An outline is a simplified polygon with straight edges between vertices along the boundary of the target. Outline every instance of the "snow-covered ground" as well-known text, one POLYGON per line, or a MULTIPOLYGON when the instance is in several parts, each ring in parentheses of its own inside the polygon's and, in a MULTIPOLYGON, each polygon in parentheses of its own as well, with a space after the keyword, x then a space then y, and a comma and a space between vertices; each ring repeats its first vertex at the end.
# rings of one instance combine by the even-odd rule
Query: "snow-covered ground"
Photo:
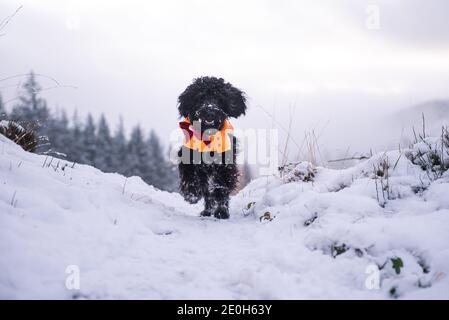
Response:
POLYGON ((332 170, 302 164, 282 177, 266 177, 255 180, 231 200, 231 220, 197 217, 202 205, 193 206, 185 203, 180 195, 156 190, 136 177, 126 179, 119 174, 105 174, 94 168, 25 152, 0 135, 0 298, 124 299, 245 299, 360 298, 377 299, 400 298, 449 298, 449 174, 434 179, 398 151, 378 155, 350 169, 332 170), (79 289, 66 286, 67 279, 76 275, 79 267, 79 289), (388 157, 389 177, 374 173, 388 157), (382 194, 382 186, 389 183, 382 194))

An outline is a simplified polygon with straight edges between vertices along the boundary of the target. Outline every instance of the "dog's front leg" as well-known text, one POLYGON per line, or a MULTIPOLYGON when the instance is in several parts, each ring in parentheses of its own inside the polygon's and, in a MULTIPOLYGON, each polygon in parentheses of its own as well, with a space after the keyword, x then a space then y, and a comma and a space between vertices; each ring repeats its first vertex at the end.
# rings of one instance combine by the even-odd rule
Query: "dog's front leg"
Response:
POLYGON ((229 217, 229 211, 228 207, 229 203, 229 192, 225 187, 219 186, 213 190, 210 196, 213 200, 212 199, 214 206, 214 217, 220 219, 228 219, 229 217))
POLYGON ((204 185, 206 186, 203 186, 203 194, 205 207, 203 211, 199 214, 202 216, 211 216, 214 212, 215 205, 213 200, 208 189, 208 185, 204 185))
POLYGON ((196 165, 192 164, 188 164, 180 163, 178 168, 180 177, 180 192, 183 196, 186 201, 193 204, 198 202, 202 197, 202 190, 199 186, 201 185, 201 179, 196 165))
POLYGON ((215 207, 214 212, 214 216, 219 219, 225 219, 229 218, 229 195, 236 187, 238 179, 238 170, 236 164, 221 164, 216 167, 216 172, 213 179, 212 187, 212 191, 210 195, 215 207))

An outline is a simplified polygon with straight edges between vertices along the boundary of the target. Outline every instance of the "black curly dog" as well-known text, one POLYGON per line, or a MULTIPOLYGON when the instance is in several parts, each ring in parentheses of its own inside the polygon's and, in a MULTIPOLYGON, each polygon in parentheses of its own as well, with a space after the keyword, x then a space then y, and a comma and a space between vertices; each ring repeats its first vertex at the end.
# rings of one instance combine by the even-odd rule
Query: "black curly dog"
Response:
MULTIPOLYGON (((179 165, 180 185, 180 191, 187 202, 196 203, 204 197, 205 207, 200 216, 213 216, 219 219, 229 219, 229 195, 236 187, 238 181, 239 173, 236 163, 236 138, 232 135, 230 139, 232 147, 227 152, 199 152, 184 146, 177 152, 180 159, 179 165)), ((180 115, 187 118, 193 123, 200 123, 201 134, 206 134, 211 131, 216 132, 222 129, 226 120, 231 117, 236 118, 246 113, 246 100, 244 92, 225 82, 222 78, 208 77, 201 77, 194 80, 178 98, 179 104, 178 108, 180 115)))

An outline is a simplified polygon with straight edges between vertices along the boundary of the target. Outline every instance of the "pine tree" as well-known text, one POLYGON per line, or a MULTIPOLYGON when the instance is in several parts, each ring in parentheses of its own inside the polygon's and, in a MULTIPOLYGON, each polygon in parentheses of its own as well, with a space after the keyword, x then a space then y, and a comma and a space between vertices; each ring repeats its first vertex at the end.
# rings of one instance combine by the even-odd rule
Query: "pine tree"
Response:
POLYGON ((94 121, 92 116, 89 112, 87 119, 84 129, 81 134, 81 139, 82 143, 80 161, 81 163, 90 165, 95 166, 96 156, 97 156, 96 149, 96 129, 94 121))
POLYGON ((127 151, 127 140, 125 135, 125 131, 124 126, 123 119, 120 115, 119 124, 115 134, 112 141, 113 150, 112 153, 112 158, 111 160, 112 164, 111 166, 113 171, 124 174, 126 173, 127 151))
POLYGON ((96 143, 96 156, 95 163, 96 167, 103 171, 109 172, 111 171, 115 171, 112 165, 113 149, 111 136, 109 126, 105 117, 104 114, 102 114, 99 122, 96 143))
POLYGON ((147 146, 144 140, 142 131, 139 125, 133 128, 127 150, 127 162, 125 166, 125 174, 128 176, 134 176, 134 175, 142 177, 144 179, 147 174, 148 170, 148 163, 149 155, 147 146))
POLYGON ((176 191, 178 190, 179 186, 179 175, 178 168, 177 164, 173 163, 169 160, 170 158, 170 154, 171 150, 169 149, 166 154, 167 156, 167 181, 164 187, 164 190, 171 191, 171 192, 176 191))
POLYGON ((0 121, 2 120, 6 120, 7 118, 7 114, 6 109, 4 105, 2 96, 0 93, 0 121))
POLYGON ((40 134, 46 134, 45 125, 49 117, 49 111, 45 100, 39 97, 40 92, 42 91, 42 87, 37 83, 34 72, 31 71, 26 82, 23 84, 19 99, 19 103, 13 108, 11 116, 12 119, 28 126, 32 126, 37 128, 40 134))
POLYGON ((40 97, 39 95, 43 88, 36 82, 35 74, 31 71, 26 81, 22 86, 19 98, 19 103, 13 107, 13 109, 10 115, 10 119, 15 121, 28 130, 32 130, 38 138, 38 146, 36 150, 38 153, 48 149, 47 134, 47 123, 50 118, 50 114, 45 100, 40 97))
POLYGON ((148 170, 143 178, 148 183, 156 187, 156 188, 163 189, 167 185, 168 181, 168 170, 169 172, 168 164, 165 159, 163 155, 163 151, 158 137, 152 129, 147 141, 147 145, 149 156, 148 161, 148 170))
POLYGON ((70 135, 69 126, 69 122, 65 110, 62 110, 59 114, 50 118, 47 124, 46 130, 50 146, 50 150, 55 153, 60 154, 60 156, 67 156, 70 149, 69 147, 71 142, 70 135))
POLYGON ((77 110, 75 110, 72 119, 72 125, 69 130, 69 140, 67 148, 67 158, 68 160, 80 163, 82 160, 82 154, 84 149, 83 146, 83 141, 82 126, 79 119, 77 110))

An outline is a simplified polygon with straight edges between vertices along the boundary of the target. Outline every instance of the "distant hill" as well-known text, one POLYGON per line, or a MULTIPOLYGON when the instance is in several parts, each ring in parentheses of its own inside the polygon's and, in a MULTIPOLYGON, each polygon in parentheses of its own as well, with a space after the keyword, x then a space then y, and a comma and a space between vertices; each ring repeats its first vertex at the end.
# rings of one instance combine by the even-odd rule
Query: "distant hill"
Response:
MULTIPOLYGON (((422 114, 424 114, 426 136, 440 136, 442 126, 449 126, 449 99, 442 99, 429 101, 395 110, 387 114, 376 115, 374 111, 367 117, 363 118, 357 117, 355 121, 343 129, 338 127, 339 131, 344 130, 344 134, 334 134, 335 139, 331 143, 327 142, 323 148, 321 148, 321 152, 326 153, 327 160, 341 159, 354 156, 357 157, 363 154, 368 154, 373 150, 378 152, 394 148, 400 145, 408 148, 414 141, 413 127, 417 134, 421 134, 423 129, 422 124, 422 114)), ((341 162, 327 163, 333 168, 343 168, 348 166, 351 162, 345 161, 341 162)))
POLYGON ((422 115, 424 115, 426 126, 426 130, 429 134, 440 132, 442 126, 449 126, 449 100, 433 100, 400 110, 394 114, 393 119, 395 123, 399 123, 404 128, 416 127, 422 128, 422 115))

